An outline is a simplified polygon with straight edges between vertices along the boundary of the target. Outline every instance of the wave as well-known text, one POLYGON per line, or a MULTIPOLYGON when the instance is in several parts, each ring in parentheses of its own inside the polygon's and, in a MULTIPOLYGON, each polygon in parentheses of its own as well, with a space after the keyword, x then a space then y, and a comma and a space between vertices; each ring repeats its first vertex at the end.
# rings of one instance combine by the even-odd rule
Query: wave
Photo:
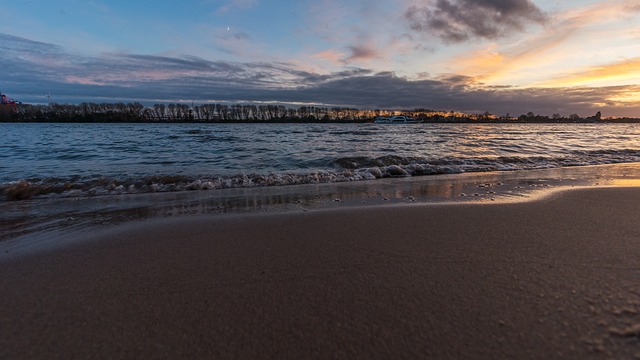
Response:
POLYGON ((510 156, 463 158, 448 157, 436 158, 389 155, 378 157, 343 157, 333 160, 332 169, 328 169, 305 172, 283 172, 264 174, 242 174, 227 176, 206 176, 158 175, 135 178, 101 176, 60 178, 26 179, 0 185, 0 195, 7 201, 30 199, 36 197, 73 197, 198 190, 205 190, 329 183, 371 180, 385 178, 419 176, 473 172, 529 170, 635 162, 640 162, 640 150, 617 150, 574 151, 565 156, 554 157, 534 156, 510 156))
POLYGON ((422 175, 422 171, 428 174, 447 172, 440 172, 441 168, 459 168, 460 172, 477 171, 495 171, 539 169, 572 166, 585 166, 617 163, 636 162, 640 161, 640 150, 623 149, 625 150, 571 151, 565 156, 504 156, 482 157, 424 157, 387 155, 379 157, 345 157, 334 160, 334 165, 340 168, 357 170, 361 168, 398 166, 407 171, 409 175, 422 175))

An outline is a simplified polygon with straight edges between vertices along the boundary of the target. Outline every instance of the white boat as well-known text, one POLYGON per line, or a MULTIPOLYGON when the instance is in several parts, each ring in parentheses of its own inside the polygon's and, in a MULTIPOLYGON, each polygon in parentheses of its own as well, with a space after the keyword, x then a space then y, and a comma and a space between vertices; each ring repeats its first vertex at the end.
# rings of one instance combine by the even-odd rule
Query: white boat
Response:
POLYGON ((421 122, 413 118, 406 116, 392 116, 390 117, 376 117, 375 121, 374 122, 378 124, 412 124, 419 123, 421 122))

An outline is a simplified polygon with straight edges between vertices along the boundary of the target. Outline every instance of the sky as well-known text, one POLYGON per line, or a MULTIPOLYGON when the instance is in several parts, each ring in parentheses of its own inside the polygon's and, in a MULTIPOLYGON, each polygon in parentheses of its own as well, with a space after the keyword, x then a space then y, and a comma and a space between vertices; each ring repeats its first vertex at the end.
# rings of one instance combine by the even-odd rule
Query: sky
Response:
POLYGON ((640 116, 640 0, 551 1, 547 0, 297 0, 190 0, 176 1, 108 0, 14 0, 4 3, 0 16, 0 91, 24 103, 47 103, 47 94, 57 103, 136 101, 151 105, 158 102, 283 104, 293 106, 340 106, 364 109, 403 109, 426 108, 435 110, 518 115, 529 113, 591 116, 600 110, 604 116, 640 116))

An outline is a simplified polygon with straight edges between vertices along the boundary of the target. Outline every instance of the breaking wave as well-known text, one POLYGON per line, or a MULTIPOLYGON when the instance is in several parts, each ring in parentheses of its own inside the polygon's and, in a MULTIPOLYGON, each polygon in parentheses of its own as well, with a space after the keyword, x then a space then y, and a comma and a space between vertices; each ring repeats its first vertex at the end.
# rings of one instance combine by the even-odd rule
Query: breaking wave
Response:
POLYGON ((357 156, 336 158, 328 165, 328 169, 304 172, 275 172, 264 174, 259 173, 215 176, 156 175, 137 178, 105 176, 29 179, 0 184, 0 195, 2 199, 10 201, 44 197, 77 197, 199 190, 206 190, 330 183, 374 180, 383 178, 421 176, 475 172, 507 171, 545 169, 574 166, 583 166, 635 162, 640 162, 640 150, 617 150, 574 151, 563 157, 524 156, 506 156, 467 158, 445 157, 436 158, 422 157, 406 157, 391 155, 376 157, 357 156))

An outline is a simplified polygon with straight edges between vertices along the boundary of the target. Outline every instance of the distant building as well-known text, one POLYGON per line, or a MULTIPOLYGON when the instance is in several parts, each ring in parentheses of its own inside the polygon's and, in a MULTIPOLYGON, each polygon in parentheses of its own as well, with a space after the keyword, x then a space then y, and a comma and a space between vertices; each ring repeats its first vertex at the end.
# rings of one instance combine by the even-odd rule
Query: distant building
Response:
POLYGON ((3 94, 0 94, 0 104, 5 105, 15 105, 16 103, 17 102, 3 94))
POLYGON ((594 123, 602 120, 602 116, 600 111, 599 111, 593 116, 582 119, 581 123, 582 122, 585 122, 594 123))

